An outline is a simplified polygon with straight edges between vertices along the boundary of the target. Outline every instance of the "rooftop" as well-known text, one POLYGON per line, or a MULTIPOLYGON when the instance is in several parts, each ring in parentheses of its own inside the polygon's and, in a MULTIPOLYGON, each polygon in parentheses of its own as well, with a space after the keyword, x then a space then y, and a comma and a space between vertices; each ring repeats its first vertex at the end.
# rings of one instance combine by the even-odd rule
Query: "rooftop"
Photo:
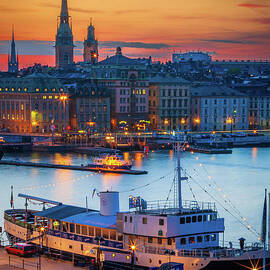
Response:
POLYGON ((85 212, 75 215, 70 216, 66 218, 62 219, 62 221, 92 226, 96 227, 107 228, 113 228, 116 226, 117 220, 117 216, 103 216, 98 212, 91 211, 89 212, 85 212))

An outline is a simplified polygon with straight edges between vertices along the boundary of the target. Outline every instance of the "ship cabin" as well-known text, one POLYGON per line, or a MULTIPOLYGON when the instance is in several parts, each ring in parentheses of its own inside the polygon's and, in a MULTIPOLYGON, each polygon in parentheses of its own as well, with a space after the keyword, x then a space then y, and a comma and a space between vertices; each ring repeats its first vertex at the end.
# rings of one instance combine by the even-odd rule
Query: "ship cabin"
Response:
POLYGON ((169 203, 167 202, 157 201, 148 203, 145 209, 139 208, 123 213, 118 213, 117 218, 117 230, 124 235, 124 239, 128 237, 128 242, 136 243, 137 248, 147 253, 156 253, 163 254, 167 250, 180 250, 184 251, 199 250, 210 250, 219 246, 219 234, 225 232, 224 219, 219 217, 214 203, 202 203, 194 201, 183 201, 183 206, 181 211, 173 206, 173 202, 169 203))

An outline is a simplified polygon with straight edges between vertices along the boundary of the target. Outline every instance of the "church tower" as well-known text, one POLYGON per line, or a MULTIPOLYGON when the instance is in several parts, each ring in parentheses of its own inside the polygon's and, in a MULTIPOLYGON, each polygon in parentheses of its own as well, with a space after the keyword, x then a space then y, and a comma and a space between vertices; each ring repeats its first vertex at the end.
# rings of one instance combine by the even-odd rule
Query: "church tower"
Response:
POLYGON ((70 24, 70 18, 68 13, 68 9, 67 0, 62 0, 62 4, 60 18, 60 24, 58 24, 55 47, 56 55, 55 53, 56 61, 56 68, 65 68, 73 63, 73 48, 74 50, 73 37, 72 30, 70 24))
POLYGON ((89 63, 94 64, 98 62, 98 42, 95 37, 95 28, 92 23, 92 19, 88 28, 88 31, 87 38, 84 42, 84 61, 89 63))
POLYGON ((17 56, 16 53, 15 47, 14 34, 14 26, 12 30, 12 34, 11 51, 11 55, 8 55, 8 72, 13 73, 17 73, 19 68, 18 54, 17 56))

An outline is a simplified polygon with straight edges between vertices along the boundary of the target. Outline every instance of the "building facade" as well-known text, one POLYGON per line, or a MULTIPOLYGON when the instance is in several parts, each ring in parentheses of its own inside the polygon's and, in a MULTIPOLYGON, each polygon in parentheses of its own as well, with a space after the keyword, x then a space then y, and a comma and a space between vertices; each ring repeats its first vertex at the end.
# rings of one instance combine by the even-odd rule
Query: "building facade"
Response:
POLYGON ((55 52, 56 68, 66 68, 70 65, 73 64, 73 52, 74 48, 73 39, 73 35, 70 23, 70 17, 68 11, 68 9, 67 0, 62 0, 61 12, 60 17, 60 22, 58 26, 57 31, 55 46, 55 52))
POLYGON ((87 38, 84 42, 84 55, 83 53, 84 58, 84 62, 88 62, 92 64, 96 64, 98 61, 98 42, 95 37, 95 28, 91 21, 89 28, 88 26, 88 31, 87 38))
POLYGON ((69 123, 69 107, 68 94, 61 83, 56 79, 42 74, 40 75, 34 74, 21 78, 6 78, 0 79, 0 129, 5 129, 11 132, 17 132, 26 133, 30 132, 39 133, 50 133, 52 129, 61 132, 66 128, 69 123))
POLYGON ((94 82, 80 82, 69 88, 69 91, 71 95, 70 102, 70 110, 71 130, 75 131, 82 130, 91 133, 96 131, 99 132, 103 132, 110 131, 110 96, 108 90, 105 88, 98 87, 94 82))
POLYGON ((99 86, 107 87, 109 89, 111 100, 111 125, 112 129, 122 129, 135 130, 140 124, 142 122, 148 123, 149 111, 148 97, 149 89, 149 85, 147 67, 135 59, 128 58, 122 55, 121 48, 118 47, 115 55, 104 60, 93 66, 92 71, 92 76, 97 82, 99 86))
POLYGON ((191 89, 191 100, 192 130, 195 131, 217 131, 244 130, 248 129, 249 123, 249 101, 247 95, 244 94, 238 91, 224 86, 216 85, 208 85, 204 86, 193 86, 191 89))
POLYGON ((190 125, 190 89, 189 82, 181 78, 176 78, 168 76, 163 77, 157 76, 150 79, 149 96, 149 116, 151 124, 152 129, 157 130, 177 130, 181 131, 188 130, 190 125))
POLYGON ((270 91, 258 91, 254 90, 253 92, 248 94, 249 102, 249 129, 269 129, 270 127, 270 91))

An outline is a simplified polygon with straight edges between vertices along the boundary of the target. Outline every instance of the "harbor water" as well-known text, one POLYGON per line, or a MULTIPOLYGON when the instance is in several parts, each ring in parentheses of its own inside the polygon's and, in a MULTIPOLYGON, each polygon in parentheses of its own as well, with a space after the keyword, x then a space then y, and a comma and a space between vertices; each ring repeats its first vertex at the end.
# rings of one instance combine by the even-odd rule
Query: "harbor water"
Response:
MULTIPOLYGON (((124 153, 125 159, 133 160, 134 169, 146 170, 149 174, 136 176, 132 175, 100 174, 89 172, 74 171, 55 169, 20 167, 4 165, 0 165, 0 196, 1 223, 2 227, 4 210, 10 208, 10 186, 14 185, 14 196, 15 208, 24 208, 25 200, 16 197, 18 193, 23 193, 79 206, 86 206, 86 195, 88 199, 88 207, 92 209, 99 209, 99 198, 96 194, 100 191, 112 190, 120 192, 120 210, 128 210, 128 196, 140 196, 147 201, 173 199, 174 195, 173 185, 174 175, 175 159, 173 151, 155 151, 146 156, 141 152, 129 153, 124 153), (97 191, 92 198, 93 190, 97 191)), ((233 150, 233 154, 209 155, 186 152, 181 154, 181 165, 189 179, 182 183, 182 194, 183 200, 193 200, 211 202, 215 202, 220 216, 225 218, 225 244, 230 240, 235 246, 240 237, 244 237, 249 242, 258 242, 258 236, 254 231, 260 233, 261 228, 264 194, 264 189, 269 188, 270 174, 269 160, 270 154, 270 148, 240 148, 233 150), (241 224, 239 220, 246 225, 241 224)), ((84 155, 65 153, 19 153, 17 154, 6 154, 4 159, 49 163, 80 165, 90 163, 91 157, 84 155)), ((29 204, 27 208, 42 209, 39 205, 29 204)))

